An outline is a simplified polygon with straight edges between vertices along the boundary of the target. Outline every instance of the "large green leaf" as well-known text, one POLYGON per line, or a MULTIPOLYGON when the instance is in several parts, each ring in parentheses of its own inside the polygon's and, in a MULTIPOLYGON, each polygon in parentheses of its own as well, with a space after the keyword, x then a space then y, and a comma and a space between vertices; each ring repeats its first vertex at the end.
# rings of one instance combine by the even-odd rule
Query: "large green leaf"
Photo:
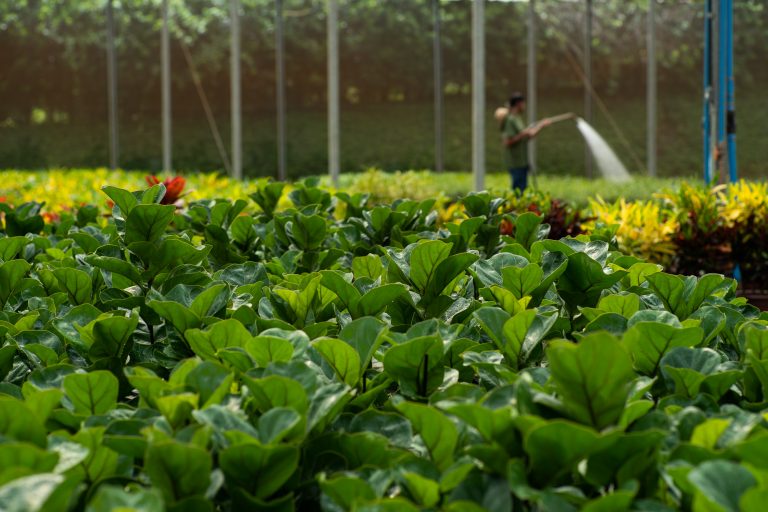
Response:
POLYGON ((78 305, 90 302, 92 294, 92 282, 91 278, 86 272, 72 268, 61 268, 54 270, 54 274, 60 285, 67 293, 73 302, 78 305))
POLYGON ((0 305, 4 305, 7 301, 17 290, 30 268, 30 264, 23 260, 11 260, 0 265, 0 305))
POLYGON ((102 370, 85 373, 77 373, 66 376, 63 381, 63 388, 76 413, 86 415, 92 415, 105 414, 116 406, 119 385, 117 379, 112 373, 102 370))
POLYGON ((151 481, 162 493, 166 503, 173 503, 188 497, 203 495, 209 485, 212 466, 211 454, 204 449, 191 445, 184 444, 174 441, 164 441, 150 444, 145 458, 144 469, 151 481))
POLYGON ((242 488, 251 495, 257 498, 267 498, 279 490, 297 469, 299 462, 299 451, 296 447, 284 445, 272 446, 265 446, 255 443, 247 443, 233 446, 222 451, 219 459, 221 467, 229 484, 242 488))
POLYGON ((592 454, 609 448, 617 439, 619 432, 602 435, 590 428, 562 420, 553 420, 534 427, 528 431, 524 438, 524 450, 530 456, 531 474, 534 481, 541 484, 557 482, 559 478, 575 470, 578 463, 592 454))
POLYGON ((611 273, 606 273, 601 265, 584 252, 578 252, 568 256, 568 265, 558 281, 557 287, 562 297, 572 309, 578 306, 595 307, 602 291, 609 288, 621 280, 628 273, 619 269, 611 273))
POLYGON ((385 371, 398 381, 402 392, 411 396, 427 396, 441 384, 444 376, 443 367, 444 346, 442 340, 436 336, 425 336, 415 338, 399 345, 392 346, 386 353, 383 360, 385 371))
POLYGON ((195 354, 205 360, 217 360, 216 354, 218 350, 231 347, 236 347, 245 348, 249 342, 254 338, 243 325, 242 323, 234 319, 227 319, 214 324, 208 329, 204 331, 199 329, 190 329, 185 332, 185 336, 195 354))
MULTIPOLYGON (((742 495, 749 489, 757 485, 757 480, 748 469, 732 461, 721 460, 705 461, 688 474, 688 479, 696 488, 698 492, 707 504, 716 505, 728 512, 740 512, 739 502, 742 495)), ((701 510, 706 510, 702 503, 701 510)))
POLYGON ((360 378, 361 372, 361 364, 360 357, 353 347, 341 340, 326 337, 315 340, 312 345, 324 358, 343 382, 352 387, 356 386, 360 378))
POLYGON ((624 340, 634 360, 634 365, 637 371, 650 375, 656 375, 662 358, 668 351, 676 347, 695 347, 703 341, 704 331, 699 327, 678 328, 657 322, 638 322, 628 329, 624 335, 624 340))
POLYGON ((101 485, 96 492, 86 508, 86 512, 113 512, 116 510, 123 512, 162 512, 164 509, 164 504, 160 493, 155 490, 148 490, 137 488, 126 489, 113 485, 101 485))
POLYGON ((126 219, 125 236, 125 243, 130 244, 136 242, 152 242, 160 238, 172 220, 176 208, 172 205, 146 204, 139 204, 132 208, 126 219))
POLYGON ((432 459, 439 468, 443 470, 449 467, 453 462, 453 457, 458 439, 458 432, 455 426, 446 416, 436 409, 420 404, 404 401, 395 405, 396 409, 402 413, 411 423, 415 432, 419 434, 426 445, 432 459))
POLYGON ((410 256, 410 271, 409 278, 419 292, 423 294, 427 290, 427 286, 436 278, 437 274, 438 265, 449 257, 452 245, 438 240, 436 240, 419 243, 413 250, 410 256))
POLYGON ((3 437, 18 440, 16 441, 28 442, 41 447, 45 447, 46 443, 46 431, 41 420, 22 402, 18 400, 0 395, 0 433, 3 437))
POLYGON ((630 356, 616 338, 604 331, 585 336, 576 344, 566 341, 556 341, 551 343, 547 350, 552 377, 564 406, 575 419, 598 429, 602 429, 617 422, 623 411, 634 374, 630 356))

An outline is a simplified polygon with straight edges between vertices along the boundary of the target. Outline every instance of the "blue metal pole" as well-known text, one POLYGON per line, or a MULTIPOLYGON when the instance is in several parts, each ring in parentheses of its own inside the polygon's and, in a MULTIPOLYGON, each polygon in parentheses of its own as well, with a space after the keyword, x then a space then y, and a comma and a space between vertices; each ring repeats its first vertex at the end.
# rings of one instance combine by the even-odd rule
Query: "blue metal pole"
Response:
POLYGON ((727 0, 727 34, 726 39, 727 67, 726 71, 727 75, 727 114, 726 121, 727 143, 729 174, 730 181, 734 182, 738 180, 737 166, 736 143, 735 104, 735 87, 734 64, 734 40, 733 33, 734 29, 733 14, 733 0, 727 0))
POLYGON ((705 5, 704 27, 703 78, 703 116, 702 120, 703 140, 703 175, 705 183, 710 184, 712 177, 710 168, 711 152, 711 141, 710 136, 711 126, 710 111, 712 76, 711 62, 712 40, 712 0, 706 0, 705 5))
MULTIPOLYGON (((719 0, 717 20, 718 24, 718 33, 717 37, 718 45, 718 56, 717 77, 718 81, 717 94, 717 145, 721 155, 725 149, 725 122, 726 118, 725 114, 726 98, 726 72, 727 68, 726 55, 727 31, 726 27, 727 21, 727 8, 728 0, 719 0)), ((718 167, 722 170, 722 164, 718 167)))

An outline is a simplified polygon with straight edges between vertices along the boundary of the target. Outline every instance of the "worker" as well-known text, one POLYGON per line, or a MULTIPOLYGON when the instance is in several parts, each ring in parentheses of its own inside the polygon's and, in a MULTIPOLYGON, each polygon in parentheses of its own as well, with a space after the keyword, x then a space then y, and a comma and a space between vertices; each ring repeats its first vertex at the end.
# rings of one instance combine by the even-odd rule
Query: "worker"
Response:
POLYGON ((505 166, 510 174, 512 189, 517 190, 521 193, 527 188, 527 180, 530 169, 528 158, 528 140, 537 136, 541 129, 551 124, 551 120, 546 118, 530 126, 526 127, 522 117, 526 105, 524 96, 518 92, 511 94, 507 107, 502 107, 496 110, 495 117, 499 123, 504 151, 505 166))

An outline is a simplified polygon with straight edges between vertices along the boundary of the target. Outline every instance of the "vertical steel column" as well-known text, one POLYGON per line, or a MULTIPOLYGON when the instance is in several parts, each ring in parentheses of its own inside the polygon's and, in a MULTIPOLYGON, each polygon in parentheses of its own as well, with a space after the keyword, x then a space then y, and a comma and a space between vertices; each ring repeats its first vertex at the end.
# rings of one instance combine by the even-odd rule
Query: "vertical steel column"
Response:
POLYGON ((119 145, 118 122, 117 99, 117 74, 115 44, 113 6, 113 0, 108 0, 106 12, 107 32, 107 71, 108 93, 108 115, 110 142, 109 161, 110 169, 114 170, 119 166, 119 145))
POLYGON ((328 97, 328 157, 329 175, 334 186, 338 186, 340 170, 340 139, 339 74, 338 5, 338 0, 328 0, 327 31, 327 65, 328 97))
POLYGON ((484 14, 485 0, 473 0, 472 17, 472 153, 472 168, 474 175, 475 190, 483 190, 485 186, 485 59, 484 14))
MULTIPOLYGON (((724 8, 727 0, 716 0, 717 8, 717 67, 717 141, 716 143, 720 153, 720 160, 718 170, 723 172, 727 164, 727 160, 723 158, 726 150, 725 140, 726 138, 725 122, 726 118, 725 114, 726 96, 726 57, 725 46, 727 34, 726 35, 725 24, 727 21, 724 8)), ((721 180, 725 177, 721 173, 721 180)))
POLYGON ((241 60, 240 37, 240 0, 230 0, 230 21, 231 25, 230 58, 231 114, 232 174, 235 179, 242 180, 242 137, 241 84, 241 60))
MULTIPOLYGON (((591 125, 593 121, 592 94, 593 86, 592 63, 592 31, 593 11, 592 0, 585 0, 586 4, 584 42, 583 66, 586 79, 584 94, 584 119, 591 125)), ((587 177, 592 179, 593 175, 593 165, 592 156, 589 148, 585 146, 585 165, 587 177)))
POLYGON ((444 172, 444 112, 442 68, 441 27, 441 0, 432 0, 433 16, 433 69, 434 91, 434 113, 435 135, 435 168, 436 172, 444 172))
MULTIPOLYGON (((536 20, 536 13, 535 0, 529 0, 528 7, 528 64, 527 75, 528 81, 527 88, 528 118, 529 124, 534 123, 538 118, 537 107, 537 43, 536 20)), ((537 169, 536 164, 537 159, 536 142, 535 138, 528 141, 528 158, 534 181, 536 178, 536 173, 537 169)))
POLYGON ((713 177, 713 168, 712 139, 711 134, 713 121, 712 117, 713 85, 712 52, 713 54, 713 23, 712 0, 705 0, 704 32, 703 73, 703 91, 704 95, 703 102, 702 130, 703 134, 703 170, 704 180, 706 184, 710 183, 713 177))
POLYGON ((657 172, 657 86, 656 51, 655 8, 656 0, 649 0, 649 4, 647 18, 647 162, 648 172, 650 176, 656 176, 657 172))
POLYGON ((172 148, 171 125, 171 97, 170 52, 169 15, 169 8, 168 4, 169 0, 163 0, 162 5, 162 14, 163 18, 161 48, 162 86, 162 134, 163 156, 163 171, 167 173, 172 172, 172 148))
POLYGON ((277 126, 278 164, 278 179, 284 182, 287 178, 286 149, 286 111, 285 88, 285 67, 284 44, 283 7, 283 0, 275 0, 275 28, 276 94, 277 126))
POLYGON ((734 49, 733 32, 734 28, 733 15, 733 0, 726 0, 726 10, 727 22, 725 27, 726 33, 726 73, 727 84, 726 127, 727 145, 729 176, 731 182, 737 181, 738 177, 737 166, 736 143, 735 97, 734 54, 734 49))

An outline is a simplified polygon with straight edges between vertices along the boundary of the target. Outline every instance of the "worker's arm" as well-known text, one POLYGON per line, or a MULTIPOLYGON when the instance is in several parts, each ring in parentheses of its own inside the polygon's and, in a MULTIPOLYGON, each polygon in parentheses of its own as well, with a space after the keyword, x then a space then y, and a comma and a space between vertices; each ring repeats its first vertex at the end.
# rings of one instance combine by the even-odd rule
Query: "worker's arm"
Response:
POLYGON ((505 145, 510 146, 514 145, 521 141, 530 139, 536 137, 543 128, 551 124, 549 119, 545 118, 531 126, 521 131, 514 136, 505 138, 505 145))

